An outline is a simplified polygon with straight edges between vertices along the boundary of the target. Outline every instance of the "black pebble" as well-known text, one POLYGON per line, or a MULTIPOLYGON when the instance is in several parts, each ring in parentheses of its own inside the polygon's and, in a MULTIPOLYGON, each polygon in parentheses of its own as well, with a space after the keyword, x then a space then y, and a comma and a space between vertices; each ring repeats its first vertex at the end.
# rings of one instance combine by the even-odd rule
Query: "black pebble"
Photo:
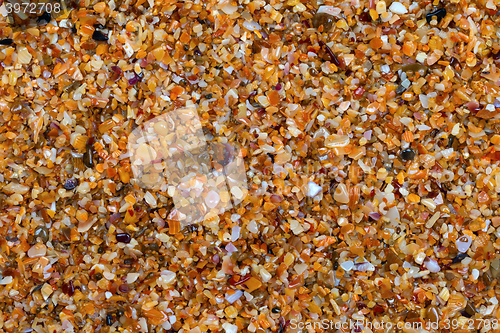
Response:
POLYGON ((282 310, 278 307, 275 307, 272 309, 272 313, 278 313, 282 310))
POLYGON ((101 280, 103 277, 101 273, 96 273, 94 276, 95 280, 101 280))
POLYGON ((447 146, 449 148, 453 147, 454 139, 455 141, 455 136, 451 135, 450 134, 447 146))
POLYGON ((73 33, 77 33, 76 25, 75 27, 74 25, 71 29, 71 30, 73 33))
POLYGON ((18 239, 18 237, 12 237, 8 235, 7 234, 6 239, 7 241, 12 242, 16 242, 18 239))
POLYGON ((94 166, 93 155, 93 147, 91 144, 87 144, 86 150, 83 156, 83 161, 84 165, 88 168, 92 168, 94 166))
POLYGON ((159 248, 158 244, 154 243, 152 243, 149 245, 149 249, 152 251, 156 251, 156 253, 159 249, 159 248))
POLYGON ((127 233, 121 233, 116 235, 116 240, 119 242, 126 243, 130 243, 131 239, 131 236, 127 233))
POLYGON ((469 318, 473 316, 474 316, 477 311, 474 306, 471 302, 467 302, 467 305, 465 309, 464 308, 465 314, 463 315, 469 318))
POLYGON ((93 39, 97 41, 104 41, 104 42, 108 41, 108 37, 104 35, 101 31, 95 30, 92 36, 93 39))
POLYGON ((408 149, 403 150, 400 155, 402 159, 406 161, 413 160, 415 157, 415 152, 412 148, 408 148, 408 149))
POLYGON ((51 20, 51 15, 49 13, 45 12, 42 15, 37 18, 37 22, 41 25, 45 25, 49 23, 51 20))
POLYGON ((206 99, 210 99, 214 96, 210 93, 206 95, 205 97, 206 99))
POLYGON ((454 57, 452 57, 450 61, 450 63, 449 61, 451 67, 454 68, 456 64, 459 64, 458 60, 454 57))
POLYGON ((372 19, 368 11, 366 11, 362 13, 358 16, 358 20, 362 22, 371 22, 372 20, 372 19))
POLYGON ((43 243, 46 243, 49 239, 49 232, 47 228, 43 226, 40 226, 35 229, 34 234, 35 239, 39 237, 43 243))
POLYGON ((312 18, 312 26, 316 29, 317 29, 321 26, 323 26, 323 32, 328 32, 333 27, 334 21, 334 17, 326 13, 316 13, 312 18))
POLYGON ((6 39, 0 40, 0 45, 12 45, 13 43, 13 39, 8 38, 6 39))
POLYGON ((445 8, 441 8, 427 14, 426 17, 427 23, 429 23, 432 21, 432 17, 435 16, 437 17, 437 22, 439 23, 446 15, 446 10, 445 8))
POLYGON ((111 326, 113 323, 113 315, 111 314, 107 314, 106 318, 106 322, 107 326, 111 326))
POLYGON ((183 46, 184 51, 188 51, 189 50, 189 46, 187 44, 183 46))
POLYGON ((461 253, 459 254, 453 259, 452 264, 456 264, 460 262, 468 256, 466 253, 461 253))
POLYGON ((399 94, 397 95, 401 94, 406 91, 406 88, 404 86, 400 85, 399 85, 396 90, 396 94, 399 94))
POLYGON ((66 190, 72 190, 78 185, 78 181, 76 179, 72 178, 71 179, 67 179, 63 186, 66 190))

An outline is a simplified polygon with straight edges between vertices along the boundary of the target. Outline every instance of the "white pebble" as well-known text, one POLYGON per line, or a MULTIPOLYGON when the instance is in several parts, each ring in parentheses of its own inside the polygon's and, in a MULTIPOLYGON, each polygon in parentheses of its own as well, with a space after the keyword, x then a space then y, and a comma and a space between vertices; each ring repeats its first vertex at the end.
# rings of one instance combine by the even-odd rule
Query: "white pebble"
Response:
POLYGON ((222 326, 224 329, 226 333, 236 333, 238 328, 237 326, 226 322, 222 326))
POLYGON ((0 279, 0 285, 6 285, 10 284, 13 280, 13 277, 11 276, 7 276, 0 279))
POLYGON ((472 242, 472 238, 468 235, 464 235, 457 239, 457 240, 455 243, 458 251, 462 253, 465 253, 470 247, 472 242))
POLYGON ((212 191, 209 192, 205 198, 205 202, 207 206, 207 207, 212 208, 218 207, 217 206, 220 201, 220 197, 218 193, 212 190, 212 191))
POLYGON ((439 272, 441 269, 437 261, 431 258, 428 258, 424 263, 425 266, 430 272, 435 273, 439 272))
POLYGON ((313 181, 309 181, 308 184, 308 191, 307 196, 312 197, 314 197, 320 193, 322 188, 314 182, 313 181))
POLYGON ((240 200, 243 199, 244 194, 242 190, 237 186, 233 186, 231 189, 231 193, 233 194, 235 198, 240 200))
POLYGON ((301 274, 308 268, 308 265, 306 264, 297 264, 294 267, 294 271, 295 269, 296 273, 300 275, 301 274))
POLYGON ((140 275, 139 273, 128 273, 126 279, 128 284, 130 284, 136 281, 140 275))
POLYGON ((240 226, 235 226, 232 228, 231 237, 231 241, 234 242, 239 239, 241 228, 240 226))
POLYGON ((390 5, 389 10, 392 12, 396 14, 406 14, 408 11, 406 7, 402 4, 398 2, 394 2, 390 5))
POLYGON ((252 233, 258 233, 258 227, 255 221, 251 221, 247 226, 248 231, 250 231, 252 233))
POLYGON ((47 249, 45 245, 40 243, 34 245, 29 249, 27 253, 28 257, 33 258, 38 258, 44 256, 45 256, 47 249))
POLYGON ((341 9, 336 7, 330 6, 320 6, 317 12, 318 13, 325 13, 333 16, 337 16, 341 13, 341 9))
POLYGON ((472 272, 473 280, 477 280, 479 276, 479 271, 477 269, 473 269, 472 272))
POLYGON ((346 261, 340 264, 340 266, 346 271, 351 271, 354 266, 354 263, 351 261, 346 261))

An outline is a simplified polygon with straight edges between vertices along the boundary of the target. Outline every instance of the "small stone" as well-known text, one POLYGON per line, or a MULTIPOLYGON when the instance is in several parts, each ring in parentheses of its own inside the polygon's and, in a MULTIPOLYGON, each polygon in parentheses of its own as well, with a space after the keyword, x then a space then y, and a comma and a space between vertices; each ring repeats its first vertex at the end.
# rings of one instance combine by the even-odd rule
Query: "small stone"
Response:
POLYGON ((28 251, 28 257, 32 258, 36 258, 41 257, 46 255, 46 253, 47 249, 45 245, 41 243, 38 243, 30 248, 28 251))
POLYGON ((208 207, 212 209, 213 208, 217 207, 220 201, 220 197, 218 193, 212 190, 212 191, 209 192, 205 198, 205 202, 207 206, 208 207))
POLYGON ((470 316, 471 317, 475 315, 477 311, 474 306, 471 302, 467 302, 467 304, 464 310, 466 314, 470 316))
POLYGON ((259 273, 261 277, 263 282, 268 282, 272 277, 272 276, 266 269, 262 268, 261 268, 259 273))
POLYGON ((428 57, 426 53, 423 52, 419 52, 416 57, 415 59, 419 62, 423 64, 427 58, 428 57))
POLYGON ((346 271, 351 271, 354 266, 354 265, 353 261, 346 261, 340 264, 340 266, 346 271))
POLYGON ((437 19, 438 24, 446 15, 446 10, 445 8, 441 8, 427 14, 426 17, 426 22, 430 24, 434 15, 437 19))
POLYGON ((155 123, 153 127, 155 132, 156 133, 163 136, 168 134, 169 132, 167 123, 163 121, 158 121, 160 122, 155 123))
POLYGON ((402 159, 406 161, 413 160, 415 157, 415 152, 412 148, 408 148, 408 149, 403 150, 400 155, 402 159))
POLYGON ((142 143, 138 148, 136 152, 136 158, 142 160, 143 164, 147 164, 151 163, 151 161, 155 160, 157 155, 155 150, 152 147, 145 143, 142 143))
POLYGON ((66 190, 72 190, 78 185, 78 181, 76 179, 72 178, 66 180, 63 186, 66 190))
POLYGON ((338 185, 334 193, 334 200, 335 200, 341 203, 349 203, 349 195, 346 187, 345 184, 342 183, 338 185))
POLYGON ((106 319, 106 324, 107 326, 111 326, 113 323, 113 315, 111 314, 107 314, 106 319))
POLYGON ((294 271, 295 269, 296 273, 300 275, 301 274, 308 268, 308 265, 306 264, 297 264, 294 267, 294 271))
POLYGON ((428 199, 423 199, 422 198, 421 203, 432 211, 436 208, 436 205, 433 199, 426 198, 428 199))
POLYGON ((51 14, 45 11, 44 12, 41 16, 40 15, 37 19, 37 23, 40 25, 44 25, 48 24, 51 20, 51 14))
POLYGON ((226 322, 227 323, 222 324, 222 326, 224 329, 226 333, 236 333, 238 330, 238 326, 236 325, 231 324, 226 322))
POLYGON ((472 243, 472 238, 468 235, 464 235, 457 239, 457 240, 455 243, 456 246, 458 251, 464 253, 469 249, 472 243))
POLYGON ((322 189, 321 187, 314 182, 313 181, 309 181, 308 184, 308 189, 307 196, 310 197, 314 197, 320 193, 322 189))
POLYGON ((483 283, 488 287, 493 283, 494 279, 490 271, 486 271, 482 276, 483 283))
POLYGON ((392 12, 396 14, 404 14, 408 13, 408 11, 406 7, 402 4, 398 2, 394 2, 390 5, 389 10, 392 12))
POLYGON ((429 258, 424 262, 425 267, 430 271, 430 272, 435 273, 439 272, 441 269, 437 261, 433 259, 429 258))
POLYGON ((129 284, 133 283, 139 278, 140 274, 138 273, 128 273, 126 279, 127 284, 129 284))
POLYGON ((104 41, 104 42, 108 41, 108 37, 104 35, 101 31, 96 30, 93 32, 92 39, 93 39, 97 41, 104 41))
POLYGON ((426 319, 432 323, 437 323, 439 320, 439 313, 436 307, 434 306, 429 306, 426 311, 426 319))
POLYGON ((35 239, 39 237, 43 243, 46 243, 48 241, 49 237, 49 232, 47 228, 43 226, 40 226, 36 228, 34 234, 35 239))
POLYGON ((67 283, 63 284, 62 289, 63 293, 68 294, 66 295, 73 296, 75 292, 75 290, 74 285, 72 280, 71 280, 67 283))
POLYGON ((53 293, 53 289, 51 285, 46 283, 45 283, 43 287, 41 288, 41 292, 44 299, 47 300, 48 297, 53 293))
POLYGON ((11 45, 13 44, 13 40, 9 38, 5 39, 0 40, 0 45, 11 45))
POLYGON ((242 190, 238 186, 234 186, 231 188, 231 192, 236 199, 241 200, 243 198, 244 194, 242 190))
POLYGON ((450 296, 450 293, 448 288, 446 287, 444 287, 441 291, 438 296, 445 302, 447 302, 450 296))
POLYGON ((11 283, 12 283, 13 279, 13 277, 11 276, 7 276, 0 279, 0 285, 7 285, 11 283))
POLYGON ((312 23, 313 27, 317 29, 321 26, 323 26, 323 32, 328 32, 333 26, 334 21, 334 17, 333 16, 326 13, 317 13, 313 16, 312 21, 312 23))
POLYGON ((386 2, 384 1, 378 1, 376 5, 376 12, 379 14, 385 13, 387 10, 386 6, 386 2))
POLYGON ((226 312, 227 317, 232 318, 236 318, 238 314, 238 312, 234 306, 229 306, 224 309, 225 314, 226 312))
POLYGON ((130 243, 131 239, 131 236, 127 233, 121 233, 116 235, 116 240, 119 242, 126 243, 130 243))
POLYGON ((471 274, 473 278, 473 280, 477 280, 479 276, 479 271, 477 269, 473 269, 472 272, 472 274, 471 274))

